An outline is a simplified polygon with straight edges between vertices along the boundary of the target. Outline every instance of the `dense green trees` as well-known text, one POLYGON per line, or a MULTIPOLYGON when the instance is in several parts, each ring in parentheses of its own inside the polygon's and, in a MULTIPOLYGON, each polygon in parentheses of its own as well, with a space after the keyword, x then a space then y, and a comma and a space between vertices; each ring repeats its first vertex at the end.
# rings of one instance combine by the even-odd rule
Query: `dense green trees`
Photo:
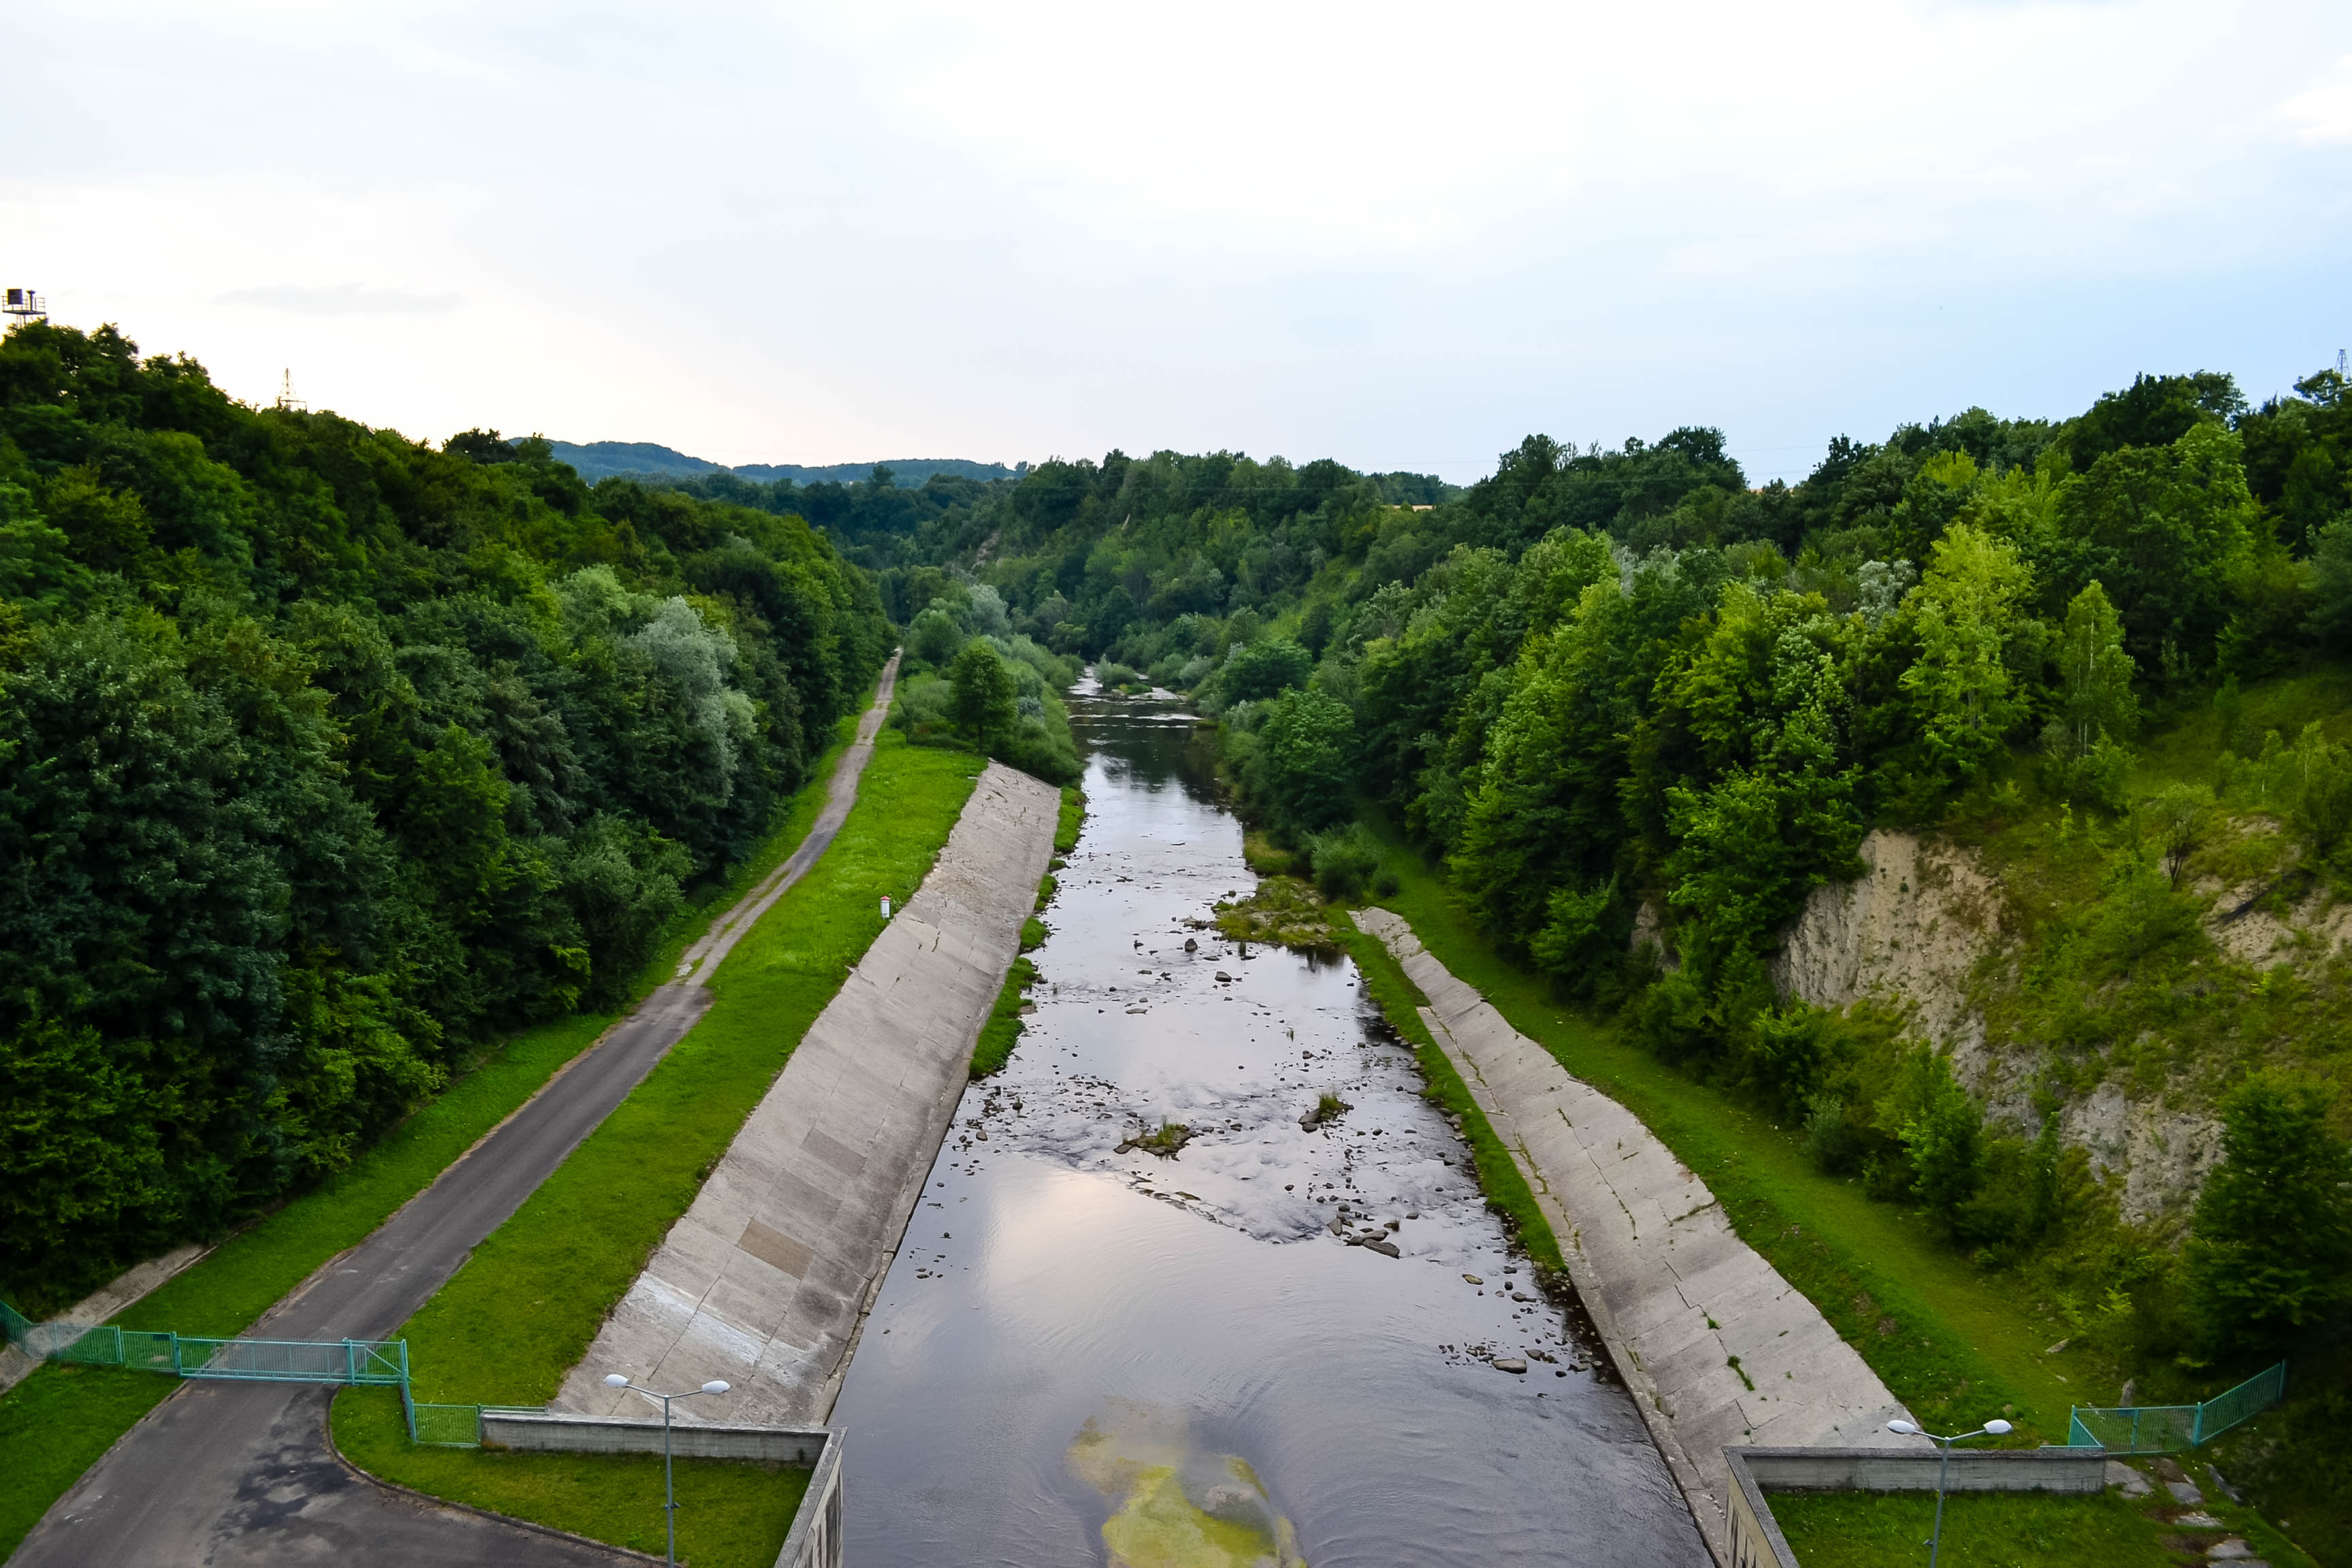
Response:
POLYGON ((0 1283, 37 1271, 55 1283, 176 1237, 213 1230, 295 1184, 333 1170, 500 1030, 623 994, 685 893, 756 847, 831 723, 853 703, 892 641, 875 585, 800 521, 612 480, 592 492, 535 443, 472 431, 439 452, 329 416, 253 410, 229 401, 190 360, 142 359, 122 335, 31 325, 0 342, 0 1283))
POLYGON ((2276 1356, 2305 1343, 2315 1330, 2334 1324, 2352 1303, 2352 1143, 2332 1133, 2326 1121, 2330 1095, 2322 1086, 2262 1074, 2242 1082, 2224 1103, 2224 1155, 2201 1191, 2187 1255, 2187 1292, 2207 1352, 2276 1356))

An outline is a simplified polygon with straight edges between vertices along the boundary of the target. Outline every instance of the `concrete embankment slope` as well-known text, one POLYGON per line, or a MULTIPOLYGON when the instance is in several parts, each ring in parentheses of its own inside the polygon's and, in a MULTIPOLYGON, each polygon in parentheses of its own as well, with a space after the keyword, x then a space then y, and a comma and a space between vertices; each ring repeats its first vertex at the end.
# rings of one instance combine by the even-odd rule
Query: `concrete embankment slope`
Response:
POLYGON ((1423 949, 1406 921, 1385 909, 1365 909, 1356 922, 1385 943, 1432 1005, 1419 1013, 1521 1169, 1553 1228, 1575 1285, 1671 1467, 1718 1563, 1728 1563, 1726 1446, 1906 1445, 1920 1442, 1886 1434, 1884 1423, 1904 1412, 1882 1382, 1806 1299, 1735 1234, 1712 1194, 1632 1112, 1574 1077, 1423 949))
POLYGON ((604 1415, 625 1399, 601 1384, 614 1371, 653 1388, 690 1387, 717 1377, 734 1384, 721 1409, 677 1415, 757 1423, 820 1422, 827 1413, 863 1314, 900 1239, 965 1085, 972 1047, 1002 986, 1052 854, 1060 792, 1024 774, 993 763, 983 773, 934 868, 814 1022, 689 1209, 671 1231, 562 1387, 557 1407, 604 1415))

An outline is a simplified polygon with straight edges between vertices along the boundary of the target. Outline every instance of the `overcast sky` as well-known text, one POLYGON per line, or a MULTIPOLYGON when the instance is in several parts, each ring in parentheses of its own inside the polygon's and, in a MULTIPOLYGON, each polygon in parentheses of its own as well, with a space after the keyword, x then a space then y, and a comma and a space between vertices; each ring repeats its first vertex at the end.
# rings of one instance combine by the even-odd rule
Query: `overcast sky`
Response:
POLYGON ((472 425, 572 439, 651 439, 726 463, 951 456, 999 460, 1215 447, 1473 479, 1531 429, 1580 443, 1716 424, 1756 478, 1801 476, 1827 440, 1981 405, 2008 415, 2068 415, 2139 371, 2230 370, 2257 399, 2333 361, 2352 331, 2352 4, 2323 3, 1454 5, 924 5, 77 4, 9 7, 0 115, 0 282, 40 287, 63 323, 117 322, 149 352, 189 352, 236 396, 268 402, 285 366, 310 405, 436 440, 472 425))

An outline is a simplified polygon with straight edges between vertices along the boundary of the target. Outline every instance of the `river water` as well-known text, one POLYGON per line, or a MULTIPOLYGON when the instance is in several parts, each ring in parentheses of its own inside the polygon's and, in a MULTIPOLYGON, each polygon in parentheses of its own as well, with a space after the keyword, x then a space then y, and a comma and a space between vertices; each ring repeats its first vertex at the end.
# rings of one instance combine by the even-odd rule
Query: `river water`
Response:
POLYGON ((1413 1563, 1706 1564, 1706 1549, 1627 1395, 1573 1316, 1540 1295, 1478 1194, 1465 1144, 1420 1091, 1418 1068, 1342 958, 1230 944, 1205 924, 1217 900, 1250 891, 1238 822, 1217 804, 1190 717, 1173 705, 1085 694, 1071 708, 1088 755, 1087 826, 1059 878, 1028 1026, 1006 1071, 969 1089, 859 1343, 832 1419, 847 1431, 847 1560, 863 1568, 952 1564, 1184 1568, 1264 1563, 1330 1568, 1413 1563), (1166 1121, 1193 1132, 1173 1159, 1118 1145, 1166 1121), (1352 1108, 1310 1131, 1299 1121, 1325 1092, 1352 1108), (1347 1241, 1381 1234, 1399 1257, 1347 1241))

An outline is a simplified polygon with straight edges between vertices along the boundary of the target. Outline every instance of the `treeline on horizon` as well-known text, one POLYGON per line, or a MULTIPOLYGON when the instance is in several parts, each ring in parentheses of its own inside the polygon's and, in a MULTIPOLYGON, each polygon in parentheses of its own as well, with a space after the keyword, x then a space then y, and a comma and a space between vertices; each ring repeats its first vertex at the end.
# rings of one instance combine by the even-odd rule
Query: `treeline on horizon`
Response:
POLYGON ((797 517, 612 480, 592 491, 544 446, 470 431, 438 450, 335 416, 237 405, 187 358, 143 358, 122 334, 30 324, 0 341, 0 1288, 47 1300, 131 1258, 220 1228, 335 1169, 506 1031, 623 997, 688 896, 754 852, 895 641, 873 581, 797 517))
MULTIPOLYGON (((1994 1128, 1939 1057, 1870 1010, 1842 1017, 1780 996, 1769 961, 1813 888, 1859 872, 1858 845, 1871 826, 2004 821, 2049 802, 2116 826, 2102 904, 2043 961, 2032 1016, 2081 1080, 2215 981, 2179 871, 2218 803, 2210 788, 2133 799, 2131 743, 2146 720, 2234 701, 2242 685, 2352 649, 2352 395, 2331 370, 2254 407, 2225 374, 2145 376, 2067 420, 2005 419, 1976 408, 1865 443, 1840 437, 1801 483, 1750 486, 1717 430, 1690 426, 1608 450, 1529 437, 1474 487, 1222 453, 1045 463, 1016 484, 842 487, 808 511, 877 572, 894 619, 934 626, 940 651, 978 625, 1096 666, 1107 684, 1184 689, 1218 717, 1225 763, 1245 809, 1335 893, 1360 892, 1381 861, 1355 816, 1381 812, 1436 860, 1499 946, 1575 997, 1616 1012, 1665 1060, 1755 1096, 1808 1135, 1818 1161, 1931 1216, 1958 1244, 1996 1262, 2061 1245, 2063 1288, 2098 1294, 2125 1280, 2133 1310, 2099 1324, 2113 1350, 2155 1362, 2266 1353, 2340 1319, 2352 1296, 2346 1202, 2294 1289, 2248 1289, 2244 1232, 2276 1228, 2276 1202, 2244 1203, 2246 1183, 2324 1194, 2346 1158, 2324 1090, 2257 1076, 2228 1114, 2297 1170, 2238 1181, 2236 1231, 2214 1218, 2177 1268, 2179 1236, 2126 1227, 2046 1110, 2035 1138, 1994 1128)), ((2352 871, 2352 757, 2314 726, 2224 758, 2241 798, 2284 819, 2310 879, 2352 871)), ((2324 1038, 2335 994, 2323 981, 2293 1004, 2324 1038)), ((2250 1027, 2238 997, 2211 1003, 2214 1031, 2250 1027)))

